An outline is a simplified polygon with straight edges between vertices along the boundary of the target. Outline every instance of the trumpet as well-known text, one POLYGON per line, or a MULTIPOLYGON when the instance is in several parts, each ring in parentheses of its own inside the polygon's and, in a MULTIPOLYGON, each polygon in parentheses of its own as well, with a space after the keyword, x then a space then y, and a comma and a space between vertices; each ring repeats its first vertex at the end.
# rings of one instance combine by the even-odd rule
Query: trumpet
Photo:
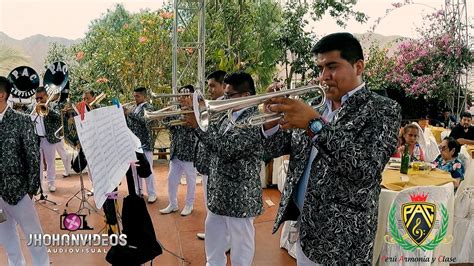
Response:
MULTIPOLYGON (((173 105, 161 109, 156 111, 149 111, 145 110, 144 113, 144 118, 150 120, 161 120, 167 117, 174 116, 180 116, 194 113, 194 111, 192 110, 185 110, 179 109, 174 105, 173 105), (167 111, 174 108, 178 110, 167 111)), ((185 125, 186 121, 183 120, 185 119, 174 119, 176 120, 166 121, 161 121, 161 123, 165 126, 170 126, 185 125)))
POLYGON ((128 102, 124 104, 122 104, 122 108, 125 109, 130 109, 134 106, 132 105, 136 105, 135 101, 130 101, 132 102, 128 102))
POLYGON ((39 116, 47 116, 49 112, 49 108, 48 106, 50 102, 55 101, 58 99, 59 99, 59 91, 55 89, 51 89, 51 94, 48 98, 46 102, 47 103, 37 103, 33 109, 30 115, 32 115, 36 112, 39 116))
POLYGON ((99 104, 101 101, 105 99, 107 95, 103 92, 99 94, 89 105, 90 108, 93 109, 95 105, 99 104))
MULTIPOLYGON (((315 109, 322 107, 325 103, 326 99, 326 88, 318 85, 311 85, 297 88, 273 92, 260 95, 254 95, 246 97, 226 100, 205 100, 201 91, 199 90, 195 91, 193 98, 193 108, 196 119, 201 130, 207 131, 210 120, 217 114, 224 111, 228 111, 228 115, 231 116, 234 109, 240 109, 259 105, 272 98, 290 96, 299 96, 311 93, 316 93, 320 95, 321 99, 319 103, 311 106, 315 109)), ((258 126, 263 124, 281 119, 284 115, 280 113, 269 113, 265 114, 261 114, 250 117, 246 122, 249 126, 258 126)))
POLYGON ((194 94, 192 93, 183 93, 171 94, 157 93, 151 92, 150 96, 152 97, 150 98, 171 98, 176 97, 191 96, 194 94))

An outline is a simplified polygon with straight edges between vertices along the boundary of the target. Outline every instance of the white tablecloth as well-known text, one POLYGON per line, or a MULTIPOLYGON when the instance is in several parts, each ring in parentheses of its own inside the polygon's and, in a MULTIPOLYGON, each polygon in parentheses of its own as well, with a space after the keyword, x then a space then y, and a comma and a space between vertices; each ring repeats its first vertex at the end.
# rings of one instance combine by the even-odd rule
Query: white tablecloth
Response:
MULTIPOLYGON (((387 244, 385 241, 385 235, 390 235, 389 229, 387 225, 388 216, 392 203, 400 192, 398 191, 391 191, 386 189, 382 189, 379 199, 378 219, 378 223, 375 241, 374 243, 373 260, 373 265, 375 265, 382 254, 383 256, 387 249, 387 245, 397 245, 395 244, 387 244)), ((447 208, 449 215, 449 220, 448 231, 446 235, 448 237, 453 234, 453 226, 454 198, 453 189, 454 191, 453 183, 449 183, 438 187, 443 188, 445 195, 449 195, 446 208, 447 208)), ((441 244, 436 247, 431 257, 445 256, 449 257, 451 253, 451 243, 446 244, 441 244)), ((379 262, 378 265, 388 265, 388 263, 383 262, 379 262)), ((438 261, 433 264, 437 265, 438 261)), ((417 189, 421 187, 413 187, 417 189)), ((402 255, 401 253, 398 257, 402 255)))

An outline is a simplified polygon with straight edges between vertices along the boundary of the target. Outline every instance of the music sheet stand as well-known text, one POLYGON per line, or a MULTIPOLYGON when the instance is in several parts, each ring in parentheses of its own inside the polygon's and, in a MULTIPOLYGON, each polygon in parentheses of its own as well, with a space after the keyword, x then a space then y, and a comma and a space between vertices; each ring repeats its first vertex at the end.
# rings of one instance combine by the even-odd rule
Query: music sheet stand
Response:
POLYGON ((77 158, 80 171, 79 173, 81 186, 80 190, 76 192, 73 196, 69 198, 65 205, 67 207, 70 202, 74 199, 79 199, 80 201, 79 207, 77 211, 74 213, 79 214, 84 210, 88 210, 89 215, 92 211, 98 213, 98 210, 87 200, 91 197, 87 195, 88 193, 92 194, 92 191, 86 188, 85 189, 83 178, 83 171, 81 166, 81 162, 79 154, 80 150, 80 144, 77 158), (80 194, 80 197, 77 195, 80 194))

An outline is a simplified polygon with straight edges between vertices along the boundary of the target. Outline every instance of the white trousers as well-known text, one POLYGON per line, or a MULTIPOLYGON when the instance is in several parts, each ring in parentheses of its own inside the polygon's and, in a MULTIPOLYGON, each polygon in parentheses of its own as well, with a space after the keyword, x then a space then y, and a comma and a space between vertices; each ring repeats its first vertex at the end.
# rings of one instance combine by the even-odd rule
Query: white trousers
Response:
POLYGON ((43 177, 43 173, 44 165, 43 161, 46 161, 47 178, 49 186, 50 185, 54 185, 55 181, 56 170, 55 163, 56 145, 52 144, 47 141, 46 137, 41 137, 40 140, 40 178, 42 183, 43 177))
POLYGON ((64 145, 65 145, 64 141, 61 141, 55 144, 56 150, 60 157, 62 161, 65 168, 65 174, 67 175, 71 173, 71 164, 72 154, 71 154, 65 149, 64 145))
POLYGON ((155 184, 154 183, 153 164, 153 153, 150 151, 144 151, 144 154, 148 161, 150 165, 151 175, 145 178, 146 182, 147 192, 147 194, 149 197, 153 195, 154 196, 156 196, 155 184))
POLYGON ((217 215, 208 210, 205 225, 205 238, 206 266, 225 266, 227 262, 226 252, 228 248, 228 242, 230 236, 230 254, 232 266, 248 266, 252 265, 255 249, 255 229, 253 224, 254 218, 239 218, 217 215))
POLYGON ((308 258, 306 256, 303 252, 301 246, 299 239, 296 243, 296 254, 297 266, 319 266, 324 264, 319 264, 312 261, 308 258))
POLYGON ((208 176, 206 175, 202 175, 203 192, 204 199, 204 203, 206 211, 208 211, 207 202, 207 186, 208 176))
MULTIPOLYGON (((0 209, 2 209, 6 215, 6 221, 0 224, 0 245, 3 245, 7 253, 9 266, 22 266, 26 265, 24 257, 21 251, 21 248, 19 234, 17 230, 17 224, 21 227, 23 234, 28 241, 30 234, 42 234, 43 232, 33 202, 26 194, 17 205, 10 205, 7 203, 0 197, 0 209)), ((32 260, 32 265, 37 266, 49 266, 50 264, 49 258, 47 252, 47 248, 43 246, 28 246, 32 260)))
POLYGON ((178 207, 177 192, 181 176, 184 172, 186 176, 187 187, 186 202, 186 206, 193 206, 195 198, 196 177, 197 173, 196 169, 193 165, 193 162, 182 161, 175 158, 170 161, 169 169, 168 182, 168 190, 169 200, 170 204, 174 207, 178 207))

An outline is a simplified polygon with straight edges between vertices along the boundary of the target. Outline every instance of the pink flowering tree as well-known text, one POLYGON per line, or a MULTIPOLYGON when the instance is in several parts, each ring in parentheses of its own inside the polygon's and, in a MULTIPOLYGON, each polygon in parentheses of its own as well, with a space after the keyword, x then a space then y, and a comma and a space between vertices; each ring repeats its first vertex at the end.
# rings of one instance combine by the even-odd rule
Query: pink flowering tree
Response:
MULTIPOLYGON (((397 51, 394 56, 394 62, 393 71, 387 75, 387 80, 397 85, 410 97, 417 97, 424 96, 437 99, 441 102, 450 103, 458 88, 455 79, 456 75, 467 69, 474 61, 474 57, 467 44, 461 42, 454 36, 455 28, 455 24, 447 21, 445 16, 448 16, 442 11, 438 11, 425 17, 423 26, 417 29, 421 36, 421 39, 408 39, 400 43, 397 51)), ((463 91, 467 88, 461 88, 463 91)))
MULTIPOLYGON (((423 25, 416 30, 422 36, 418 39, 402 39, 397 42, 393 54, 389 54, 387 49, 374 45, 368 49, 366 65, 365 78, 368 83, 374 87, 396 91, 396 99, 407 109, 406 105, 416 105, 416 110, 420 111, 419 116, 425 116, 430 112, 426 109, 439 109, 445 107, 455 109, 454 101, 458 96, 458 91, 466 92, 467 88, 460 88, 456 80, 457 75, 468 69, 474 62, 474 56, 468 45, 459 41, 455 34, 457 24, 450 20, 451 15, 441 10, 425 16, 423 25)), ((393 8, 400 8, 402 4, 394 4, 393 8)), ((464 24, 459 27, 466 27, 464 24)))

